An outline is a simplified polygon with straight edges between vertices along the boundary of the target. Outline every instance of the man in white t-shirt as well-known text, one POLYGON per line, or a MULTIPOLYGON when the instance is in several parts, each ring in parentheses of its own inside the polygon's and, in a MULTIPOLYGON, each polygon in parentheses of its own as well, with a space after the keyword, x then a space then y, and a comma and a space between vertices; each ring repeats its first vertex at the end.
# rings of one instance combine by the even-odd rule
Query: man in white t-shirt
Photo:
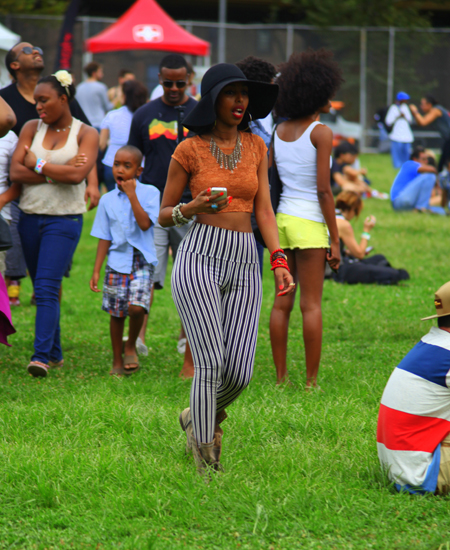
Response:
POLYGON ((404 92, 399 92, 396 97, 396 103, 390 106, 385 119, 385 125, 392 128, 389 136, 391 143, 391 151, 392 161, 395 168, 400 168, 405 162, 409 160, 410 155, 411 143, 415 140, 410 125, 413 118, 407 103, 410 99, 410 96, 404 92))

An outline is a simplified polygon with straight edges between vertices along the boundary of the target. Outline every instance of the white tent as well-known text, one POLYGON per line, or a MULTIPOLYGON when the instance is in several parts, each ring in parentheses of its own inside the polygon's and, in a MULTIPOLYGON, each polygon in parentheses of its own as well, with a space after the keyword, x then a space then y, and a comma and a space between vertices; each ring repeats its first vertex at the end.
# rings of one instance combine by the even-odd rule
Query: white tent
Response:
POLYGON ((0 23, 0 87, 3 87, 11 83, 11 81, 8 70, 6 69, 5 60, 6 53, 16 44, 20 41, 20 36, 14 33, 0 23))

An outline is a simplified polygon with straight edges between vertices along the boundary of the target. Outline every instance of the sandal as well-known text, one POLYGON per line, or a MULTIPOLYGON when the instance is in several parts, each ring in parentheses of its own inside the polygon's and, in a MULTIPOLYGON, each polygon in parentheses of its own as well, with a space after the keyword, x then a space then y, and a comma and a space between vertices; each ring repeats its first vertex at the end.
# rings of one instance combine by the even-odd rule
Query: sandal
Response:
POLYGON ((137 372, 140 368, 138 356, 136 355, 125 355, 124 358, 124 364, 125 374, 131 374, 137 372), (137 367, 130 367, 128 366, 133 364, 137 365, 135 366, 137 367))
POLYGON ((28 373, 32 375, 34 377, 46 377, 47 375, 48 369, 48 365, 42 362, 38 361, 32 361, 28 364, 27 369, 28 373))
POLYGON ((124 368, 122 367, 113 367, 109 373, 110 375, 123 376, 125 373, 126 375, 124 368))
POLYGON ((317 392, 324 393, 324 390, 318 385, 314 386, 305 386, 305 391, 308 392, 317 392))
POLYGON ((64 366, 64 359, 59 360, 61 361, 55 361, 49 360, 48 364, 48 368, 51 369, 60 368, 64 366))

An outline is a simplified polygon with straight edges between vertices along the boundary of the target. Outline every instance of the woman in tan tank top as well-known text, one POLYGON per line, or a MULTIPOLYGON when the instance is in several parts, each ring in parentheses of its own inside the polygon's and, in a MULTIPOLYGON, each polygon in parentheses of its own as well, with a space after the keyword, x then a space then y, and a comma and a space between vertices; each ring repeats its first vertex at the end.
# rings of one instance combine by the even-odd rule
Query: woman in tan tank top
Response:
POLYGON ((63 365, 63 359, 60 338, 59 318, 60 314, 59 293, 63 276, 69 266, 81 234, 82 224, 82 215, 86 210, 86 200, 90 198, 92 203, 98 202, 98 189, 86 187, 85 178, 95 164, 98 148, 98 132, 72 117, 68 103, 75 93, 71 75, 66 71, 59 71, 54 75, 45 77, 39 81, 34 94, 39 120, 32 120, 25 124, 20 134, 18 144, 12 158, 10 176, 13 183, 5 198, 11 200, 21 194, 19 206, 22 210, 18 227, 27 267, 33 282, 37 306, 34 353, 26 370, 34 376, 46 376, 48 368, 63 365))

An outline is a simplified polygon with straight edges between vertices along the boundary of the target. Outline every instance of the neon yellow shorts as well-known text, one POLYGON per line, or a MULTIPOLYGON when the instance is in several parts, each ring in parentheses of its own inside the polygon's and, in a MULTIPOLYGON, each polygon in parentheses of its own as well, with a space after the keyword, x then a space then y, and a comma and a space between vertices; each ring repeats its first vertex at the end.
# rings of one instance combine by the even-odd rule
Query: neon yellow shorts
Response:
POLYGON ((329 239, 326 224, 297 217, 277 212, 276 217, 278 228, 280 244, 281 248, 286 249, 296 249, 329 248, 329 239))

